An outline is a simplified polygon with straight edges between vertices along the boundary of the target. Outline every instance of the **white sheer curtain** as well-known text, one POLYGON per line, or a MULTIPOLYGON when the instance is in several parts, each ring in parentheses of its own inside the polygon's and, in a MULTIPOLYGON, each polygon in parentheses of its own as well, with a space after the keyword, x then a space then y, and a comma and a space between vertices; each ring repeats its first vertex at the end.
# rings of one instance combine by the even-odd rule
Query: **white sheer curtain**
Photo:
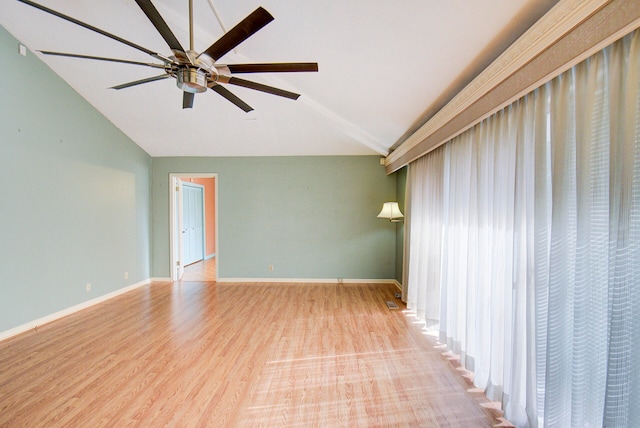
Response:
POLYGON ((507 418, 519 426, 640 426, 640 33, 636 31, 409 166, 407 210, 408 306, 430 325, 439 323, 440 340, 461 357, 464 365, 475 372, 475 385, 484 388, 489 398, 502 401, 507 418))
POLYGON ((407 184, 407 194, 412 194, 405 202, 405 221, 406 227, 405 234, 416 238, 406 241, 408 258, 408 278, 420 278, 422 285, 418 287, 409 287, 405 300, 412 302, 411 307, 416 313, 418 317, 426 321, 427 326, 431 327, 439 321, 440 287, 439 282, 440 274, 442 231, 441 210, 435 208, 442 206, 443 150, 438 149, 426 157, 421 158, 411 165, 408 173, 407 184), (428 215, 422 215, 423 210, 433 208, 428 215), (413 211, 419 211, 418 215, 413 215, 413 211))

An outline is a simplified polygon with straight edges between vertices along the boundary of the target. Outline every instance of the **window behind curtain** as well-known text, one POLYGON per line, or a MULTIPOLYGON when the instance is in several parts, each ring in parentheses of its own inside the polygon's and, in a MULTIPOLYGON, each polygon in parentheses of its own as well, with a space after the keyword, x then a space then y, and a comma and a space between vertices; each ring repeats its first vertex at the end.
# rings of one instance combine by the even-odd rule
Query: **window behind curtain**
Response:
POLYGON ((461 356, 464 365, 475 372, 475 385, 484 388, 489 398, 502 401, 507 418, 519 426, 640 426, 640 201, 640 34, 637 30, 409 166, 407 196, 408 306, 432 328, 438 328, 441 341, 461 356))

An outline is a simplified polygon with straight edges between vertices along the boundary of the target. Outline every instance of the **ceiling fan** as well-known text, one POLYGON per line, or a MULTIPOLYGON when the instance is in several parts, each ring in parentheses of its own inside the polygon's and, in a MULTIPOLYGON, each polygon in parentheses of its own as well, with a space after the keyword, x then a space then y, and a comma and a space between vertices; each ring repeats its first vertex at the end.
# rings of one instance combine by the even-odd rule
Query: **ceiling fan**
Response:
POLYGON ((183 91, 183 108, 192 108, 195 94, 211 89, 247 113, 254 109, 220 84, 230 84, 264 92, 296 100, 299 94, 232 76, 232 74, 269 72, 318 72, 318 63, 265 63, 243 64, 216 64, 219 59, 274 19, 272 15, 260 6, 205 50, 199 53, 194 50, 193 17, 193 0, 189 0, 189 28, 190 42, 188 51, 184 49, 150 0, 135 0, 138 5, 171 49, 173 55, 167 57, 115 35, 29 0, 17 0, 31 6, 139 50, 159 60, 162 64, 141 62, 121 59, 48 51, 39 51, 46 55, 50 55, 121 63, 145 66, 164 70, 164 74, 118 85, 111 88, 117 90, 172 77, 176 79, 177 86, 183 91))

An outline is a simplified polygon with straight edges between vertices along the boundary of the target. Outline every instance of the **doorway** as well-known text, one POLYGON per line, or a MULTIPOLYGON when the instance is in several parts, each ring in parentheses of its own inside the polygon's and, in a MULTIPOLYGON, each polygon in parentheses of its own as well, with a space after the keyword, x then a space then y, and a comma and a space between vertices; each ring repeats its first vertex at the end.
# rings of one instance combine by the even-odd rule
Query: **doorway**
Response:
POLYGON ((217 281, 217 262, 218 258, 217 203, 218 186, 217 173, 171 173, 170 178, 170 263, 171 280, 176 281, 217 281))
POLYGON ((182 264, 186 267, 196 262, 203 261, 205 256, 205 210, 204 193, 205 187, 202 185, 182 181, 182 226, 181 230, 182 242, 182 264))

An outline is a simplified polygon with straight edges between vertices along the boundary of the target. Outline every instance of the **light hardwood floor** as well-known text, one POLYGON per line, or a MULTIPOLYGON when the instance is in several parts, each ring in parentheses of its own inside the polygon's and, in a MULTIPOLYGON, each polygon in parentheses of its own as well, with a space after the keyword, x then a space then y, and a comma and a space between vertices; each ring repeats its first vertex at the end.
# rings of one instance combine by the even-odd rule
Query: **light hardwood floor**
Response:
POLYGON ((389 310, 384 301, 393 299, 394 286, 389 284, 228 284, 199 282, 151 284, 22 335, 0 343, 0 427, 97 427, 101 426, 252 427, 488 427, 498 423, 481 404, 483 395, 466 391, 470 387, 422 332, 401 310, 389 310))
POLYGON ((214 257, 209 259, 200 261, 186 266, 185 265, 182 281, 216 281, 217 277, 216 272, 217 259, 214 257))

